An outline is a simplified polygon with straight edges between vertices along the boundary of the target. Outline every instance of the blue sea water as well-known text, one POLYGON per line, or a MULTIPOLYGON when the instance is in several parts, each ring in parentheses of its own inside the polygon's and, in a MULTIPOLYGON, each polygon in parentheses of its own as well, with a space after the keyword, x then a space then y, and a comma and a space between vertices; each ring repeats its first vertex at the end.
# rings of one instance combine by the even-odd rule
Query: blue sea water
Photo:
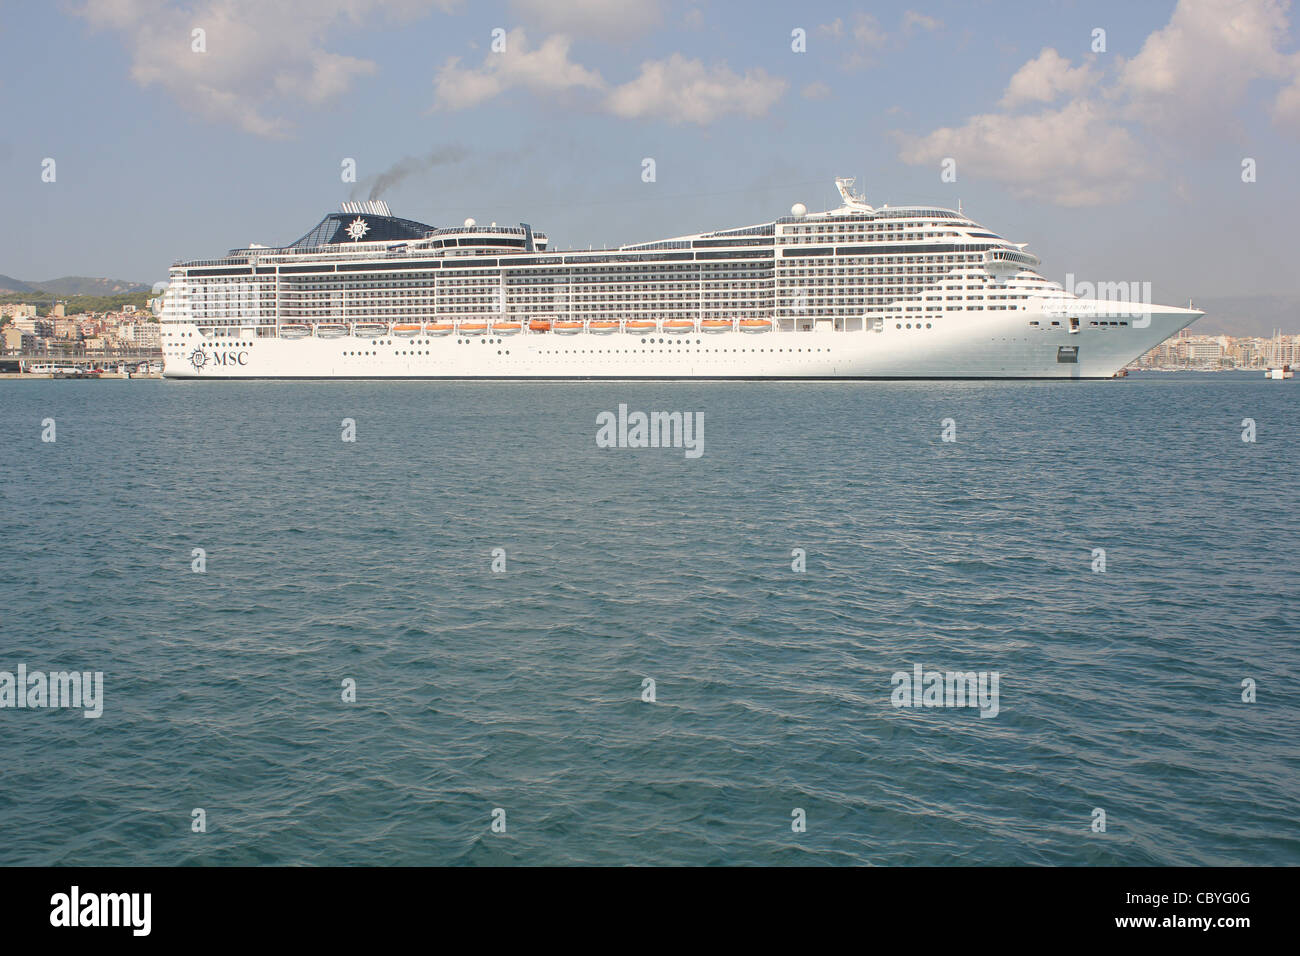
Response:
POLYGON ((1300 864, 1297 628, 1300 444, 1299 386, 1250 375, 1142 375, 1101 383, 357 383, 1 382, 0 669, 103 671, 103 717, 66 710, 0 709, 0 864, 1300 864), (705 450, 597 448, 596 416, 618 408, 702 412, 705 450), (999 673, 999 710, 893 707, 891 675, 914 667, 999 673), (342 419, 356 420, 356 442, 341 441, 342 419), (40 441, 45 418, 56 419, 56 442, 40 441), (193 548, 206 551, 206 573, 191 570, 193 548), (956 442, 940 441, 944 418, 955 420, 956 442), (205 810, 207 832, 192 832, 193 809, 205 810), (1242 442, 1244 418, 1256 421, 1257 441, 1242 442), (791 570, 794 548, 806 550, 806 571, 791 570), (492 572, 494 548, 506 551, 505 573, 492 572), (505 810, 505 833, 492 831, 494 808, 505 810), (1106 572, 1093 571, 1095 548, 1106 549, 1106 572))

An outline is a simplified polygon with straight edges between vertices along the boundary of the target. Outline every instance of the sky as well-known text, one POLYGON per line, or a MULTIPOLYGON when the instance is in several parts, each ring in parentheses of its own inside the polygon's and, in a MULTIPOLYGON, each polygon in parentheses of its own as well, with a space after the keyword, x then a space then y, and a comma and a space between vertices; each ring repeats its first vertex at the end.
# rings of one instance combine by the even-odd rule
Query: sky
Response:
POLYGON ((558 248, 615 245, 771 220, 801 201, 813 211, 837 206, 833 177, 855 176, 869 203, 954 206, 1041 257, 1043 274, 1059 281, 1150 281, 1155 302, 1186 304, 1188 298, 1300 293, 1294 225, 1300 220, 1300 30, 1286 0, 1122 0, 1118 2, 695 2, 691 0, 61 0, 50 4, 0 1, 0 273, 30 281, 77 274, 156 283, 175 259, 219 255, 236 246, 290 243, 348 198, 384 198, 395 214, 432 224, 528 221, 558 248))

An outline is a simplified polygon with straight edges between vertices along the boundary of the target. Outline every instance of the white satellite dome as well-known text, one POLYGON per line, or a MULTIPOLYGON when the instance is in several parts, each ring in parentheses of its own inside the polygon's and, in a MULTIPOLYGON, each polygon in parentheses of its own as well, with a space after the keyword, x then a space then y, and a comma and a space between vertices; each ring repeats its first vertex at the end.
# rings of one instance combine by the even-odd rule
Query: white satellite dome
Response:
POLYGON ((475 219, 471 218, 467 218, 464 222, 464 227, 472 227, 476 225, 475 219))
POLYGON ((807 206, 801 202, 797 202, 792 205, 790 212, 793 217, 801 218, 807 214, 807 206))

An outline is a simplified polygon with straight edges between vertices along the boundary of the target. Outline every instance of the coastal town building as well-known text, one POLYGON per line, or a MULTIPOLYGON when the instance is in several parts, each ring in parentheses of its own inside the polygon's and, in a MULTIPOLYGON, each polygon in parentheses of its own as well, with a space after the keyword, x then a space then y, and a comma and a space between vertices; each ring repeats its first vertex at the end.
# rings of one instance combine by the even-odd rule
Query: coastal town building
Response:
POLYGON ((1238 337, 1223 335, 1196 335, 1185 331, 1166 340, 1143 355, 1133 363, 1132 368, 1180 369, 1186 368, 1204 370, 1233 369, 1261 369, 1273 366, 1295 365, 1300 357, 1300 335, 1279 335, 1272 337, 1238 337))
POLYGON ((151 353, 160 351, 159 325, 153 318, 151 311, 125 307, 119 311, 100 313, 80 313, 61 315, 52 308, 47 316, 38 318, 34 304, 5 304, 0 315, 4 327, 0 333, 0 350, 8 354, 30 353, 102 355, 151 353))

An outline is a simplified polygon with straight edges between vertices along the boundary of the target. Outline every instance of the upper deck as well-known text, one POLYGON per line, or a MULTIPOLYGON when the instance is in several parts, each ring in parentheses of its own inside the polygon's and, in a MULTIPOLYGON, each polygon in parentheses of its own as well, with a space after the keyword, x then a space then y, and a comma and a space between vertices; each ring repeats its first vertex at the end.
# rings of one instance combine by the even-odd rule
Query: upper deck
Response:
POLYGON ((622 245, 615 248, 579 250, 549 250, 547 236, 523 222, 516 226, 479 225, 469 218, 463 226, 439 227, 393 216, 383 201, 343 202, 341 212, 328 214, 317 226, 295 242, 281 248, 256 245, 233 249, 220 258, 179 260, 173 266, 207 268, 292 265, 311 260, 327 262, 536 255, 539 260, 561 264, 599 261, 702 260, 893 254, 916 255, 986 252, 1001 267, 1035 268, 1040 262, 1019 243, 1013 243, 968 218, 961 211, 926 205, 872 207, 852 192, 852 180, 836 180, 844 202, 839 208, 813 213, 796 203, 789 216, 758 224, 622 245))
POLYGON ((271 265, 301 262, 304 257, 317 257, 331 261, 346 259, 388 259, 406 256, 449 255, 479 255, 506 252, 540 252, 546 250, 548 242, 545 233, 535 232, 524 222, 517 226, 477 225, 472 219, 457 227, 439 227, 393 216, 386 203, 380 201, 344 202, 340 212, 327 214, 312 230, 288 245, 277 247, 256 245, 232 249, 223 258, 175 260, 174 267, 245 266, 255 263, 271 265))

